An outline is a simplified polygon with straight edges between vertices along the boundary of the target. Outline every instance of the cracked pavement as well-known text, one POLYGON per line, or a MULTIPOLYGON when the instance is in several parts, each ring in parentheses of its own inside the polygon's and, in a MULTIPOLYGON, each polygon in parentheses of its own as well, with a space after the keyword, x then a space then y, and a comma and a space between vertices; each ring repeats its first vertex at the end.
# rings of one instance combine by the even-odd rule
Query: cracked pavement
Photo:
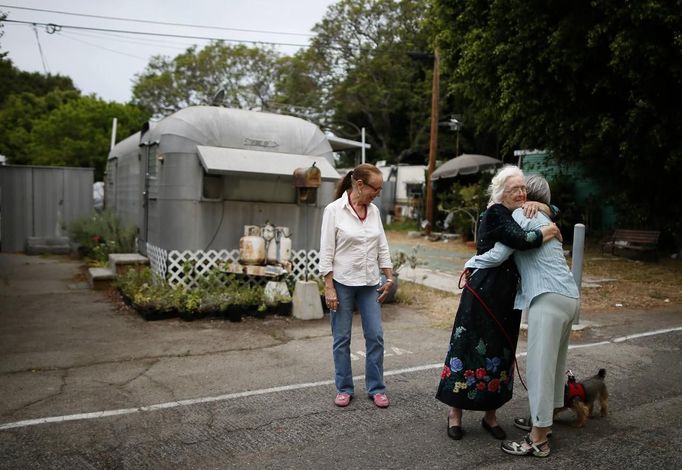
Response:
MULTIPOLYGON (((383 311, 387 353, 385 361, 390 408, 380 411, 366 398, 363 380, 356 381, 356 396, 347 409, 333 407, 331 341, 328 320, 301 321, 288 318, 248 319, 238 324, 212 318, 188 323, 175 319, 147 323, 135 313, 112 302, 106 293, 91 291, 78 281, 82 263, 66 258, 0 254, 0 424, 84 414, 79 420, 24 424, 0 431, 0 468, 369 468, 438 468, 459 465, 474 468, 535 468, 537 460, 509 457, 480 427, 480 413, 464 413, 465 440, 456 443, 445 436, 445 407, 433 398, 450 330, 407 307, 387 304, 383 311)), ((618 312, 587 319, 596 325, 578 333, 571 343, 588 346, 569 351, 570 366, 579 376, 592 375, 596 367, 607 367, 611 416, 592 419, 583 430, 572 429, 570 412, 558 418, 550 459, 554 468, 618 468, 626 464, 634 468, 680 468, 680 435, 668 432, 682 420, 682 398, 678 381, 682 360, 680 330, 613 343, 614 337, 682 327, 682 312, 675 308, 653 312, 618 312)), ((522 436, 510 426, 512 417, 525 414, 527 395, 517 381, 514 399, 500 411, 500 421, 513 439, 522 436)), ((359 322, 355 323, 352 350, 359 360, 353 361, 354 375, 363 375, 362 336, 359 322)), ((526 350, 522 337, 518 351, 526 350)))

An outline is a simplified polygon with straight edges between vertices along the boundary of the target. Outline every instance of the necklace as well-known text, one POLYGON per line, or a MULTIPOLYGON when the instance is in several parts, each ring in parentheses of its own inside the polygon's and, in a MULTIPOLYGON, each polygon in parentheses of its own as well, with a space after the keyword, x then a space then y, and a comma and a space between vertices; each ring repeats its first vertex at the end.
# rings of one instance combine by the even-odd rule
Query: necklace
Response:
POLYGON ((361 217, 358 211, 353 203, 350 194, 352 193, 349 193, 349 202, 351 206, 352 209, 357 216, 361 222, 364 222, 367 216, 367 209, 365 206, 365 215, 361 217))

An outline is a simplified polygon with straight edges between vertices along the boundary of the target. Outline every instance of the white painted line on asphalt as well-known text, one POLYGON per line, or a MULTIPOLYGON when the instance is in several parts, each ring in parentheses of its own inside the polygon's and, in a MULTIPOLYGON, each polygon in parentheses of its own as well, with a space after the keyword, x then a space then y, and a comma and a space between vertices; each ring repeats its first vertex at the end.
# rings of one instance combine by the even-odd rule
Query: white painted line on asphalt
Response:
MULTIPOLYGON (((111 410, 42 418, 0 424, 0 430, 19 428, 43 424, 80 420, 103 418, 107 417, 166 409, 205 403, 215 402, 294 390, 330 385, 334 384, 334 380, 295 384, 264 389, 247 391, 208 397, 175 401, 133 408, 111 410)), ((622 342, 632 339, 668 333, 676 331, 682 331, 682 327, 640 333, 616 338, 612 340, 586 344, 570 345, 568 349, 576 349, 593 347, 622 342)), ((444 363, 437 363, 383 372, 385 376, 390 376, 442 368, 444 363)), ((363 381, 365 376, 355 376, 353 381, 363 381)), ((523 352, 516 355, 522 357, 527 354, 523 352)))
POLYGON ((617 343, 625 341, 632 339, 655 335, 662 334, 670 332, 682 330, 682 327, 678 327, 676 328, 672 328, 647 332, 636 334, 626 336, 613 339, 612 342, 617 343))

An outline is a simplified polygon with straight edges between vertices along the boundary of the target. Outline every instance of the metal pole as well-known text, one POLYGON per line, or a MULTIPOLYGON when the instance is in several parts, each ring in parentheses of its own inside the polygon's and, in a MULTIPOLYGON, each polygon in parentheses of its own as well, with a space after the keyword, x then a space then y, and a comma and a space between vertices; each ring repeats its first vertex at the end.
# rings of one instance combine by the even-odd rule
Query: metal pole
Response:
POLYGON ((435 163, 437 151, 438 124, 439 108, 439 56, 437 48, 434 54, 434 59, 432 83, 432 100, 429 155, 426 183, 426 218, 428 222, 425 233, 430 234, 433 226, 433 193, 431 176, 435 168, 435 163))
POLYGON ((362 127, 361 130, 361 137, 362 147, 361 151, 362 159, 362 164, 365 164, 365 127, 362 127))
POLYGON ((113 118, 112 129, 110 151, 113 151, 115 145, 117 130, 117 118, 115 117, 113 118))
MULTIPOLYGON (((584 255, 585 224, 579 224, 574 225, 574 233, 572 253, 572 264, 571 271, 580 292, 581 287, 584 255)), ((576 326, 579 322, 580 309, 579 307, 573 322, 576 326)))

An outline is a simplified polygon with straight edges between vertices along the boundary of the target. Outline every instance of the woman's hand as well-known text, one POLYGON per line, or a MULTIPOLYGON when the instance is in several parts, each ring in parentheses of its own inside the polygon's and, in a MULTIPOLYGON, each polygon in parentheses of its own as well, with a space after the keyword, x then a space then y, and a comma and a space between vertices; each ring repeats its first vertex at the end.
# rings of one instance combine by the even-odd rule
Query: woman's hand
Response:
POLYGON ((534 201, 526 201, 522 206, 524 216, 530 219, 534 218, 538 212, 542 212, 549 217, 551 216, 551 211, 549 207, 545 204, 540 202, 534 201))
POLYGON ((335 311, 338 307, 338 301, 336 291, 333 285, 329 286, 330 285, 325 285, 325 302, 327 306, 330 310, 335 311))
POLYGON ((394 281, 391 279, 389 280, 380 285, 380 287, 376 290, 381 293, 380 294, 377 300, 379 303, 383 303, 388 296, 394 281))
POLYGON ((555 223, 551 223, 550 225, 542 227, 541 231, 543 235, 543 243, 553 238, 557 238, 561 242, 563 243, 563 239, 559 227, 555 223))

